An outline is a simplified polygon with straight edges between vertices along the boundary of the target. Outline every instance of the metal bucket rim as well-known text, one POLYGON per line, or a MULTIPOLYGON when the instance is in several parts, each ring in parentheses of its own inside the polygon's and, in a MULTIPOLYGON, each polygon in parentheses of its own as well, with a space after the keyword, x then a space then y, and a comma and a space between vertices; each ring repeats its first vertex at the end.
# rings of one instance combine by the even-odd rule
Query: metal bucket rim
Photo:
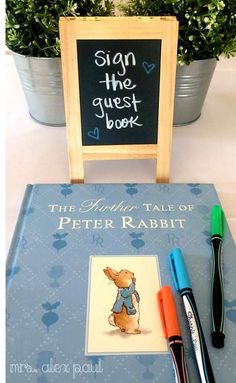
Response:
POLYGON ((210 58, 204 59, 201 59, 192 61, 190 64, 185 64, 185 63, 181 65, 182 64, 176 64, 180 67, 189 66, 192 64, 204 62, 211 61, 217 61, 215 62, 219 61, 214 57, 210 58))
POLYGON ((40 57, 27 55, 21 54, 12 50, 9 51, 14 55, 27 59, 42 60, 58 60, 62 58, 60 56, 56 57, 40 57))
MULTIPOLYGON (((31 58, 37 60, 46 60, 61 59, 61 56, 55 57, 42 57, 27 55, 22 54, 9 49, 12 54, 20 56, 26 58, 31 58)), ((210 61, 218 61, 215 57, 211 57, 213 58, 210 58, 194 60, 189 64, 182 64, 184 65, 179 64, 177 65, 181 67, 186 65, 188 66, 194 63, 210 61)))

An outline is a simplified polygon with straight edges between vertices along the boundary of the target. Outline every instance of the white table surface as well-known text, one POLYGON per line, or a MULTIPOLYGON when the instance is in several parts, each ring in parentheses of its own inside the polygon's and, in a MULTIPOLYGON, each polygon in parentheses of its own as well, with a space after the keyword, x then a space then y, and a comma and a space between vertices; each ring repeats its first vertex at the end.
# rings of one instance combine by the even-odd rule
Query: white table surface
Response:
MULTIPOLYGON (((204 106, 200 119, 191 125, 179 127, 174 127, 170 183, 214 183, 223 207, 233 236, 236 241, 236 58, 228 60, 222 59, 217 65, 204 106)), ((66 136, 65 127, 50 127, 38 124, 29 117, 27 106, 12 57, 8 53, 5 58, 6 78, 6 183, 6 244, 8 248, 13 232, 26 184, 31 183, 65 183, 69 181, 66 136)), ((128 161, 85 161, 85 183, 120 182, 154 182, 155 170, 153 160, 132 160, 128 161)))

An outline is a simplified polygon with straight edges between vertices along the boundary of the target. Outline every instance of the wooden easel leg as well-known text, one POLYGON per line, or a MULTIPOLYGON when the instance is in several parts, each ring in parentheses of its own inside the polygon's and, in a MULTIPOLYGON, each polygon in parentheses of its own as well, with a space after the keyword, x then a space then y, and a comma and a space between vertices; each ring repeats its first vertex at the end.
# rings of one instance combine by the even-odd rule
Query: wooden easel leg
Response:
POLYGON ((84 183, 84 179, 72 179, 69 181, 73 184, 77 184, 84 183))
POLYGON ((84 168, 82 156, 81 155, 80 162, 79 160, 76 164, 76 166, 71 164, 70 173, 70 182, 73 183, 84 183, 84 168))
POLYGON ((156 183, 169 183, 170 169, 170 155, 164 155, 166 156, 160 155, 159 155, 156 160, 156 183))

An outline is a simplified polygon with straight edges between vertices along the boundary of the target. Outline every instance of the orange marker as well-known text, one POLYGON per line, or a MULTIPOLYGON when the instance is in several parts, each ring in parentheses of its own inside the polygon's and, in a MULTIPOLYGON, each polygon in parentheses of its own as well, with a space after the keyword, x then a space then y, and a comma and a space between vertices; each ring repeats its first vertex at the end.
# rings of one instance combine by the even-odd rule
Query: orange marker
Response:
POLYGON ((164 335, 168 342, 169 349, 172 359, 175 375, 176 383, 189 383, 187 368, 184 356, 184 350, 178 318, 174 299, 173 295, 169 286, 163 286, 157 294, 157 298, 164 335))

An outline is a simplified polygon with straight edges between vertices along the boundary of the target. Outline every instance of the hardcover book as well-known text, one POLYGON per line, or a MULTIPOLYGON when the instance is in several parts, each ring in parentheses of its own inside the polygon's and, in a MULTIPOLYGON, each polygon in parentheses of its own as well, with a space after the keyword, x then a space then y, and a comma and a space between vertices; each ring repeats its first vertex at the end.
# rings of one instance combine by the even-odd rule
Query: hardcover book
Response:
POLYGON ((6 370, 8 383, 67 383, 75 381, 105 383, 155 382, 168 383, 175 382, 171 360, 162 330, 156 295, 162 285, 167 284, 171 286, 175 298, 184 342, 186 359, 191 383, 200 382, 194 356, 188 327, 181 299, 174 289, 167 258, 173 248, 178 247, 182 249, 189 273, 216 381, 231 383, 235 382, 236 298, 236 265, 235 246, 228 228, 226 226, 223 252, 225 307, 225 348, 213 349, 211 342, 211 268, 210 223, 212 205, 220 203, 213 184, 62 184, 46 185, 28 185, 25 194, 9 253, 7 264, 7 306, 6 311, 7 333, 7 361, 6 370))

